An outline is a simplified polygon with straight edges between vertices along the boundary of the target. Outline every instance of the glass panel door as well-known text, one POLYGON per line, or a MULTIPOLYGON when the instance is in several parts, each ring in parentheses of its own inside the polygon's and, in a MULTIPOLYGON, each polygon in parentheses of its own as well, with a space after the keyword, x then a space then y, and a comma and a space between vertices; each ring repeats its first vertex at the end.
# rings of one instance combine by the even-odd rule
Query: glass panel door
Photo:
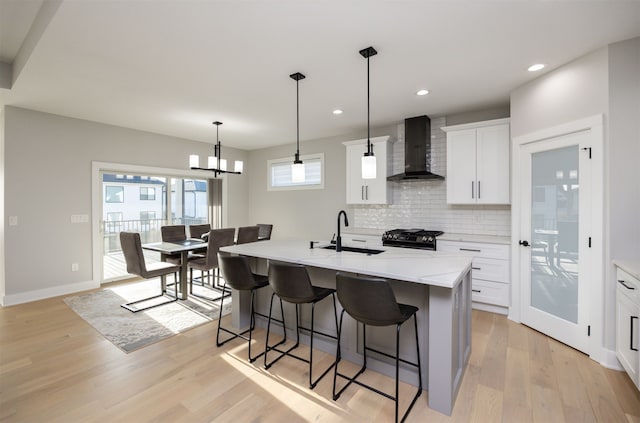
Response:
POLYGON ((588 133, 580 132, 522 145, 520 152, 520 186, 515 188, 521 190, 521 233, 526 241, 520 240, 520 278, 521 288, 522 322, 562 342, 582 351, 586 350, 588 343, 589 288, 592 279, 588 240, 592 214, 590 208, 593 183, 591 179, 592 167, 586 148, 582 145, 588 141, 588 133))
POLYGON ((578 271, 579 265, 578 242, 579 181, 578 145, 533 153, 531 157, 531 237, 533 241, 531 247, 531 306, 550 314, 573 323, 578 323, 578 271))
POLYGON ((188 225, 208 223, 208 207, 207 184, 207 180, 201 180, 177 178, 171 178, 171 220, 172 224, 181 224, 188 225))

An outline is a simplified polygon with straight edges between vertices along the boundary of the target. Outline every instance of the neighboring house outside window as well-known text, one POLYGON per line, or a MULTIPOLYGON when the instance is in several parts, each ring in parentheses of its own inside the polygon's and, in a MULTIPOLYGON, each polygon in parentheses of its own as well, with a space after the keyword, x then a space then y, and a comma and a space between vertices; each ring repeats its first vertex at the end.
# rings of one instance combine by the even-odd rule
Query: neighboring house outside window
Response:
POLYGON ((105 202, 110 203, 124 203, 124 186, 105 186, 105 202))
POLYGON ((140 187, 140 200, 147 200, 147 201, 151 200, 155 200, 156 196, 156 192, 154 187, 140 187))

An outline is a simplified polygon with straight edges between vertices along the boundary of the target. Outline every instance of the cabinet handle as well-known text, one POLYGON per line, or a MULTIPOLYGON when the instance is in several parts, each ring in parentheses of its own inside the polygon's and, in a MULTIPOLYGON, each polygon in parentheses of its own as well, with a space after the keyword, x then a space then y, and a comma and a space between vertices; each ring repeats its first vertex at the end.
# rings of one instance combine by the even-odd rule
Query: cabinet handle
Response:
POLYGON ((366 240, 362 239, 358 239, 352 238, 351 241, 356 242, 362 242, 366 243, 366 240))
POLYGON ((482 251, 478 249, 459 248, 460 251, 467 251, 476 252, 480 253, 482 251))
POLYGON ((471 181, 471 195, 472 199, 476 198, 474 196, 474 181, 471 181))
POLYGON ((627 285, 625 281, 623 280, 618 280, 618 282, 624 286, 626 288, 630 290, 635 290, 635 287, 634 287, 627 285))
POLYGON ((633 347, 633 336, 634 332, 633 327, 634 327, 633 323, 634 319, 638 319, 638 317, 636 316, 630 316, 630 349, 633 351, 638 351, 638 349, 633 347))
POLYGON ((480 181, 478 181, 478 199, 482 198, 481 197, 481 188, 480 181))
POLYGON ((362 185, 361 188, 361 200, 362 200, 366 199, 364 197, 364 185, 362 185))
POLYGON ((472 288, 472 292, 481 293, 481 290, 473 289, 472 288))
POLYGON ((368 186, 365 186, 365 199, 368 200, 368 186))
POLYGON ((473 267, 472 265, 472 269, 475 270, 481 270, 481 268, 479 267, 473 267))

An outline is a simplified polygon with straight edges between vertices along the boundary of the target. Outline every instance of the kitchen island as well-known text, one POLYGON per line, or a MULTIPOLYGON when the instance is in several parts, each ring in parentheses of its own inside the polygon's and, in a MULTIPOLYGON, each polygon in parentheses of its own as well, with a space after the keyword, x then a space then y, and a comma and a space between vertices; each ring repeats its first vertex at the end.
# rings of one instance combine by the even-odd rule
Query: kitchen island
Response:
MULTIPOLYGON (((314 285, 335 287, 335 272, 340 271, 389 279, 399 302, 415 305, 420 308, 418 319, 421 360, 428 365, 423 366, 423 379, 429 392, 429 407, 450 416, 471 351, 471 256, 461 254, 387 247, 380 247, 381 254, 371 254, 323 249, 322 245, 309 248, 309 242, 300 240, 273 240, 220 248, 226 252, 239 254, 260 259, 255 263, 258 273, 266 273, 266 260, 275 260, 306 265, 314 285)), ((353 322, 349 329, 344 329, 342 351, 343 358, 361 364, 360 346, 357 340, 362 338, 361 330, 353 322)), ((234 325, 242 327, 249 323, 249 298, 234 291, 233 318, 234 325)), ((394 332, 386 332, 381 328, 374 334, 367 331, 367 342, 382 350, 390 351, 394 332)), ((317 308, 316 323, 320 323, 322 330, 335 331, 331 307, 317 308)), ((368 368, 393 376, 394 368, 387 362, 368 356, 368 368)), ((415 346, 410 335, 401 340, 401 354, 415 360, 415 346)), ((401 379, 417 386, 417 378, 410 370, 402 369, 401 379)), ((258 295, 257 310, 264 310, 268 304, 269 295, 258 295)), ((318 347, 330 353, 335 353, 335 344, 317 342, 318 347)))

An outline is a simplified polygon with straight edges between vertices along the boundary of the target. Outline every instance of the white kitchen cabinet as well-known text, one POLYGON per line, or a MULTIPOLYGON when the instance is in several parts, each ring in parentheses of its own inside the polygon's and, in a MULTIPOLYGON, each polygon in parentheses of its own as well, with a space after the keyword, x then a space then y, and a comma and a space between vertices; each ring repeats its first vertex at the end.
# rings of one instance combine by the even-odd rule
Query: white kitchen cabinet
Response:
POLYGON ((346 142, 342 143, 346 146, 346 202, 349 204, 390 204, 392 200, 392 183, 386 180, 391 173, 391 137, 387 136, 371 138, 371 142, 373 146, 373 151, 376 158, 376 172, 377 174, 375 179, 363 179, 361 175, 361 160, 367 148, 367 139, 346 142))
POLYGON ((461 252, 473 254, 472 269, 472 294, 473 308, 500 313, 507 314, 509 305, 510 285, 509 279, 510 269, 510 245, 476 242, 437 240, 437 252, 461 252))
POLYGON ((447 204, 510 204, 510 135, 509 118, 445 127, 441 129, 447 133, 447 204))
POLYGON ((640 347, 640 280, 632 276, 618 267, 617 272, 616 305, 616 354, 618 359, 629 376, 636 386, 640 388, 640 376, 638 372, 640 363, 640 355, 638 351, 640 347))

